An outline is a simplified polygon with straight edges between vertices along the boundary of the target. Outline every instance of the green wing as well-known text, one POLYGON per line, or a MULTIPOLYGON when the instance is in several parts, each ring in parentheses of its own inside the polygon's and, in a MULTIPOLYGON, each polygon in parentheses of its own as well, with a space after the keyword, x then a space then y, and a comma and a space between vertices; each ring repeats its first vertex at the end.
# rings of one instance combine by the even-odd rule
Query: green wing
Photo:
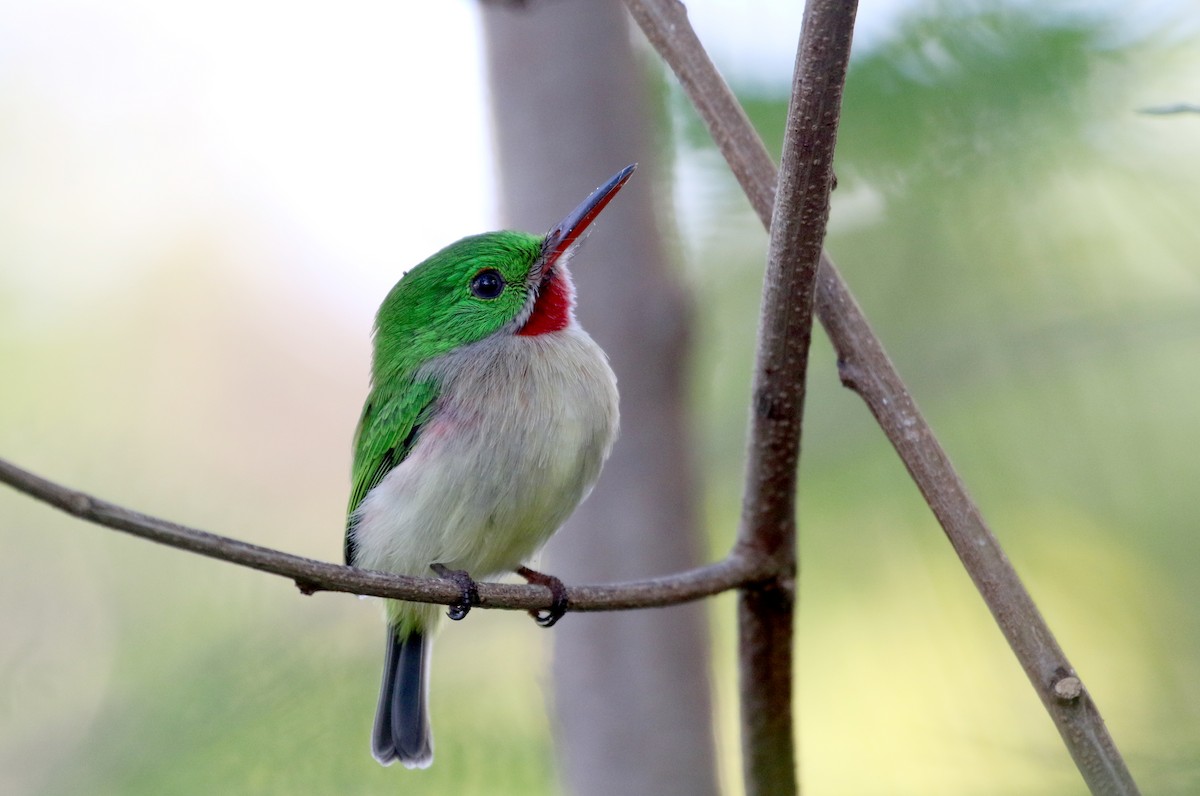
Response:
POLYGON ((430 381, 413 383, 404 389, 384 394, 372 389, 360 419, 354 442, 353 486, 349 503, 344 548, 345 560, 348 565, 353 565, 355 554, 352 523, 354 513, 365 496, 396 466, 404 461, 416 443, 421 427, 428 419, 437 396, 436 386, 430 381))

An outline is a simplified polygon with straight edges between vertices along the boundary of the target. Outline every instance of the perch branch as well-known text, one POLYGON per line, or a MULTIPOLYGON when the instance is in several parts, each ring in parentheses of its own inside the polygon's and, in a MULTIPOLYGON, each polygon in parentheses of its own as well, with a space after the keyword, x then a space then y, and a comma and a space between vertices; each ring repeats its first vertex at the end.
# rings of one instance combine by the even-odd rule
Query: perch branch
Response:
MULTIPOLYGON (((458 587, 438 578, 414 578, 322 562, 192 528, 136 512, 52 482, 0 458, 0 481, 31 497, 83 520, 176 548, 292 579, 302 592, 334 591, 449 605, 462 599, 458 587)), ((617 610, 663 606, 696 600, 766 578, 766 563, 749 552, 735 551, 720 562, 691 570, 658 578, 616 584, 568 586, 569 611, 617 610)), ((549 610, 553 598, 548 587, 522 584, 479 583, 480 607, 519 610, 549 610)))
MULTIPOLYGON (((1055 688, 1065 680, 1078 683, 1078 677, 911 396, 832 261, 822 253, 816 296, 816 313, 838 353, 841 380, 867 403, 940 523, 1041 700, 1092 793, 1128 796, 1139 792, 1088 690, 1069 688, 1070 699, 1055 688)), ((652 45, 674 72, 701 116, 764 226, 770 227, 777 173, 768 153, 733 94, 708 57, 687 19, 686 9, 676 0, 626 0, 627 6, 652 45)))

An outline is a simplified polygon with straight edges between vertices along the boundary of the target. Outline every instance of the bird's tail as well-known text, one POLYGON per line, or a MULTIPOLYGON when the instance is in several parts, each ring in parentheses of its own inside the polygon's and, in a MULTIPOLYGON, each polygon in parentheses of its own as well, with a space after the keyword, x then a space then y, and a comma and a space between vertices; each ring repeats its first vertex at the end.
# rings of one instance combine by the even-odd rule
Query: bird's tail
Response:
POLYGON ((398 759, 407 768, 426 768, 432 763, 433 754, 427 707, 430 638, 417 630, 411 630, 403 637, 399 637, 397 626, 389 624, 382 682, 372 738, 372 752, 377 761, 386 766, 398 759))

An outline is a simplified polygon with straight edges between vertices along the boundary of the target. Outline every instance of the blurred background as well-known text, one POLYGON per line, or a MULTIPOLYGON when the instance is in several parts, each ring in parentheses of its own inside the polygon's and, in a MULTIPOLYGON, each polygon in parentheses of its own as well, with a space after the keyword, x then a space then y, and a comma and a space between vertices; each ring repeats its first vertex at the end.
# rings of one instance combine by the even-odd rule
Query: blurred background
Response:
MULTIPOLYGON (((481 10, 472 2, 403 5, 354 0, 332 8, 267 2, 0 0, 0 456, 66 484, 150 514, 318 559, 340 561, 352 431, 366 389, 373 310, 400 273, 449 241, 502 223, 503 169, 497 169, 481 10)), ((1200 229, 1200 114, 1147 113, 1200 100, 1200 10, 1193 1, 1056 3, 863 0, 841 132, 828 248, 1105 716, 1113 736, 1146 794, 1200 793, 1200 229)), ((383 639, 376 605, 344 595, 300 596, 289 582, 88 526, 0 488, 0 791, 9 794, 368 793, 556 794, 565 791, 551 745, 549 635, 515 612, 481 612, 441 634, 432 693, 438 760, 426 773, 379 768, 367 752, 383 639)), ((797 708, 802 783, 809 794, 1080 794, 1084 789, 1050 722, 905 471, 857 398, 839 386, 828 342, 816 334, 802 466, 797 708)), ((687 422, 704 558, 716 559, 731 546, 739 510, 750 372, 766 236, 682 94, 631 25, 655 165, 636 188, 661 212, 664 245, 690 310, 687 422)), ((689 17, 777 155, 801 14, 798 3, 695 1, 689 17)), ((705 604, 721 792, 739 793, 732 596, 705 604)), ((580 199, 624 161, 565 174, 555 189, 580 199)), ((581 313, 605 314, 602 298, 581 284, 581 313)), ((622 229, 602 219, 591 245, 622 229)))

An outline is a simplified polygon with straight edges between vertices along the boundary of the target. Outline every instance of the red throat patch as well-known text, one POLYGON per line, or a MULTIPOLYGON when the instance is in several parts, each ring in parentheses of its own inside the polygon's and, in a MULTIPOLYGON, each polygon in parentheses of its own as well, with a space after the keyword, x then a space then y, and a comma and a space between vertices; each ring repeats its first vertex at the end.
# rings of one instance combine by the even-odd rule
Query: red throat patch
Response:
POLYGON ((556 267, 552 272, 549 280, 540 287, 532 312, 526 322, 518 331, 517 335, 532 336, 563 330, 568 326, 573 302, 572 288, 556 267))

